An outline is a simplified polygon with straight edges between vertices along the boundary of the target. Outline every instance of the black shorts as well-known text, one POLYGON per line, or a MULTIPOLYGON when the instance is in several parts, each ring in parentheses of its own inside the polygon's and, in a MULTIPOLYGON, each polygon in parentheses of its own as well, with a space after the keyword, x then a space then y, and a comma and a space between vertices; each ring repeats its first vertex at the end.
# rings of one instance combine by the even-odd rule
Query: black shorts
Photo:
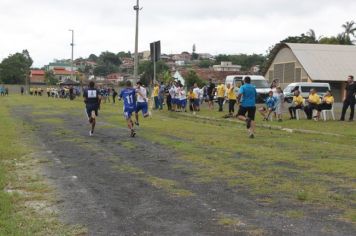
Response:
POLYGON ((255 120, 256 107, 246 107, 240 106, 238 113, 238 116, 246 116, 246 112, 247 113, 247 117, 251 119, 251 120, 255 120))
POLYGON ((213 101, 214 100, 214 96, 212 95, 209 96, 209 101, 213 101))
POLYGON ((92 104, 94 105, 90 104, 87 104, 86 106, 86 110, 88 118, 90 118, 93 110, 95 112, 95 116, 98 116, 98 112, 99 106, 95 104, 96 105, 92 104))

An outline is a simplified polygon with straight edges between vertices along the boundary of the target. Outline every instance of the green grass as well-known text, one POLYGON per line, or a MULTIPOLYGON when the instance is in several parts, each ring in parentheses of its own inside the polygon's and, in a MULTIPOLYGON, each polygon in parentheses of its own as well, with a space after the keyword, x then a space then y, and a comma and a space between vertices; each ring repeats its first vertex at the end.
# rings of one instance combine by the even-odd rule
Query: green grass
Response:
MULTIPOLYGON (((291 133, 277 129, 257 128, 256 139, 252 140, 248 139, 244 125, 227 119, 218 119, 224 114, 204 109, 198 114, 207 118, 201 119, 191 115, 162 112, 154 112, 153 118, 141 119, 141 127, 137 135, 154 143, 161 144, 176 152, 181 164, 171 167, 185 170, 189 175, 186 181, 207 184, 214 182, 223 182, 235 190, 237 195, 239 190, 244 192, 254 199, 267 199, 267 204, 274 205, 280 198, 289 201, 292 206, 305 205, 315 209, 328 209, 342 213, 337 217, 355 223, 356 205, 356 174, 356 129, 354 123, 342 123, 334 121, 320 122, 302 120, 298 121, 268 122, 268 124, 276 127, 309 130, 316 132, 311 134, 300 132, 291 133), (337 136, 322 134, 318 132, 335 134, 337 136)), ((83 106, 81 101, 48 100, 44 98, 31 98, 25 99, 17 97, 6 103, 10 105, 25 104, 32 107, 35 112, 40 112, 49 107, 56 107, 56 111, 68 112, 81 118, 83 106)), ((100 114, 99 121, 103 120, 113 126, 127 127, 123 118, 120 103, 115 106, 108 104, 103 105, 100 114)), ((178 182, 156 179, 144 173, 144 170, 134 166, 126 167, 117 170, 145 176, 153 185, 168 192, 182 185, 178 182)), ((123 144, 128 149, 134 147, 133 143, 128 142, 123 144)), ((280 213, 294 216, 300 216, 291 209, 289 213, 280 213)), ((257 116, 257 123, 262 124, 261 117, 257 116)), ((59 113, 53 113, 53 119, 59 113)))
POLYGON ((6 106, 1 106, 0 109, 0 196, 0 235, 10 235, 14 236, 33 235, 81 235, 86 232, 82 227, 76 226, 66 226, 59 222, 55 214, 52 213, 55 212, 52 203, 53 199, 52 190, 46 182, 37 173, 41 160, 37 160, 32 156, 28 154, 36 151, 24 143, 20 134, 28 133, 32 129, 21 126, 16 120, 12 119, 6 106), (47 206, 37 210, 34 206, 47 206))

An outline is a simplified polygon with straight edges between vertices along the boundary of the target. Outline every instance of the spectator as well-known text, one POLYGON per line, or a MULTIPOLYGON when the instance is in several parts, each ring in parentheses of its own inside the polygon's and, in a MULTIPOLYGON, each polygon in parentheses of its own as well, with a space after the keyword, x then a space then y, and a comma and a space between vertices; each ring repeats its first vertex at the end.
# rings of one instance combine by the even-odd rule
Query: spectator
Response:
POLYGON ((225 97, 225 86, 222 82, 217 88, 217 96, 219 108, 219 112, 223 112, 223 108, 225 97))
POLYGON ((164 100, 166 87, 162 81, 159 89, 159 101, 162 108, 164 104, 164 100))
POLYGON ((320 118, 320 114, 322 110, 331 110, 334 102, 334 98, 330 90, 328 90, 324 96, 320 104, 318 105, 317 110, 317 114, 315 118, 317 120, 321 119, 320 118))
POLYGON ((112 98, 114 105, 116 101, 116 98, 118 94, 114 88, 112 90, 112 98))
POLYGON ((229 115, 232 116, 233 116, 233 115, 235 111, 234 107, 236 103, 237 99, 237 97, 235 91, 234 86, 230 84, 228 84, 227 87, 227 97, 229 101, 229 115))
POLYGON ((304 99, 300 94, 300 91, 295 89, 292 104, 289 108, 290 118, 291 119, 296 119, 296 110, 299 109, 303 109, 304 99))
POLYGON ((350 114, 349 121, 352 122, 354 118, 354 112, 356 100, 355 98, 356 92, 356 83, 354 82, 354 78, 351 74, 348 78, 347 83, 345 90, 346 90, 345 93, 343 101, 342 115, 341 116, 340 121, 344 121, 345 119, 346 112, 348 108, 349 106, 350 108, 350 114))
POLYGON ((21 95, 25 94, 24 93, 24 88, 25 87, 21 86, 21 95))
POLYGON ((312 119, 313 111, 317 109, 319 104, 321 103, 321 100, 315 89, 311 89, 310 92, 310 94, 307 101, 308 103, 308 104, 304 109, 306 115, 308 120, 310 120, 312 119))
POLYGON ((195 112, 196 111, 200 111, 200 103, 201 91, 196 82, 194 85, 193 93, 195 94, 194 103, 195 112))
POLYGON ((283 91, 280 86, 276 88, 277 92, 276 101, 275 108, 276 106, 275 111, 276 115, 278 120, 278 122, 282 122, 283 107, 284 101, 284 96, 283 91))
POLYGON ((160 88, 158 83, 155 83, 155 85, 153 91, 153 95, 155 107, 155 110, 159 109, 162 110, 162 105, 160 104, 159 97, 159 90, 160 88))
POLYGON ((209 79, 209 83, 207 87, 207 92, 209 109, 212 110, 214 109, 214 99, 216 88, 215 84, 212 81, 212 79, 209 79))
POLYGON ((276 108, 276 97, 273 96, 273 91, 270 91, 265 103, 266 105, 266 106, 259 109, 260 114, 264 117, 263 121, 268 121, 269 118, 273 111, 274 112, 276 108))

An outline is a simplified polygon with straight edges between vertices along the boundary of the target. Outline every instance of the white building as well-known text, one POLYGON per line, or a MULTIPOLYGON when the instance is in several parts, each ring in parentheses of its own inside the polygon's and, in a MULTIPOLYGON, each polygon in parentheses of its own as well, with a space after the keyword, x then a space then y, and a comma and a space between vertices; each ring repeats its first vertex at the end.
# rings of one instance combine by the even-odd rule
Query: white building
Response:
POLYGON ((233 65, 232 62, 221 62, 221 65, 214 65, 213 68, 214 71, 219 71, 234 72, 238 72, 240 71, 242 66, 238 65, 233 65))

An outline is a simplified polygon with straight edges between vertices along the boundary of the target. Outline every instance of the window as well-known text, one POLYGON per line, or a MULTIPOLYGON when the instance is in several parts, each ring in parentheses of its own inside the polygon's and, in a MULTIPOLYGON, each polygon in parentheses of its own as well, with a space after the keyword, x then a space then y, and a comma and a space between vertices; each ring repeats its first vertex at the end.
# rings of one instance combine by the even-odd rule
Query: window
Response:
POLYGON ((316 89, 317 93, 327 93, 325 92, 329 90, 329 88, 328 87, 324 87, 308 86, 301 86, 301 89, 303 93, 309 93, 311 89, 316 89))

